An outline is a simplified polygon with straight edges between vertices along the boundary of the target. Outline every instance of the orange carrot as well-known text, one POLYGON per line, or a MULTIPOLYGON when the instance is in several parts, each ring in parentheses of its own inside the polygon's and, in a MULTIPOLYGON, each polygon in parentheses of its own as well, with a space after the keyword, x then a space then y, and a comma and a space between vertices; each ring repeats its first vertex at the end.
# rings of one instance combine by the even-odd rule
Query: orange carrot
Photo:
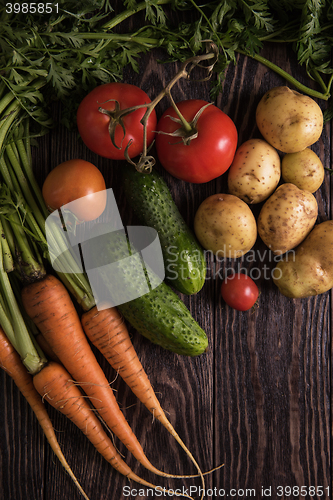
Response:
POLYGON ((35 334, 35 339, 45 355, 46 355, 47 359, 59 362, 59 360, 53 351, 41 332, 39 332, 36 336, 35 334))
POLYGON ((119 312, 115 307, 110 307, 99 311, 96 306, 82 315, 81 320, 85 333, 94 346, 98 349, 122 378, 138 398, 148 409, 165 427, 185 451, 196 467, 201 476, 200 469, 192 454, 188 449, 167 418, 159 402, 147 375, 138 357, 133 345, 127 328, 123 318, 119 312))
POLYGON ((0 326, 0 366, 13 380, 29 404, 37 418, 52 449, 60 462, 72 479, 75 485, 86 500, 90 500, 82 488, 66 460, 62 452, 56 437, 53 426, 40 396, 33 385, 33 378, 28 372, 21 360, 18 354, 9 341, 0 326))
POLYGON ((102 424, 89 403, 66 369, 58 363, 52 361, 40 372, 34 376, 34 385, 39 394, 51 405, 58 410, 73 422, 86 436, 91 442, 99 453, 120 473, 128 478, 148 487, 155 489, 156 486, 137 476, 123 460, 115 448, 110 438, 106 433, 102 424))
POLYGON ((142 448, 119 407, 112 389, 109 384, 102 369, 98 363, 91 349, 82 327, 79 316, 65 287, 55 276, 48 275, 41 280, 26 286, 22 291, 22 300, 26 312, 40 330, 58 358, 74 379, 81 386, 95 408, 108 427, 120 440, 143 466, 156 474, 166 477, 176 477, 173 475, 164 473, 153 466, 145 455, 142 448))

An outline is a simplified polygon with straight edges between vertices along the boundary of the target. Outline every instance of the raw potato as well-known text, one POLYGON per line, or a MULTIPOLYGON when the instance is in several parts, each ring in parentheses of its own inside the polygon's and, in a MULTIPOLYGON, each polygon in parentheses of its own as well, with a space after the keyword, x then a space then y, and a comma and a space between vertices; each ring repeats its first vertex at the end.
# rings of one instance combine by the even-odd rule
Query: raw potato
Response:
POLYGON ((333 221, 329 220, 316 225, 304 241, 299 246, 296 250, 294 256, 288 256, 279 262, 273 272, 273 279, 280 292, 287 297, 292 298, 303 298, 324 293, 333 287, 333 221))
POLYGON ((277 149, 286 153, 292 153, 301 151, 310 146, 318 140, 321 135, 323 128, 323 114, 318 104, 310 97, 299 93, 290 89, 285 86, 273 88, 264 95, 257 106, 256 115, 256 121, 259 129, 265 140, 277 149))
POLYGON ((258 219, 258 231, 259 235, 263 241, 276 255, 280 255, 294 248, 302 242, 309 233, 315 224, 318 213, 318 206, 315 197, 309 191, 300 190, 296 185, 289 183, 280 185, 273 194, 264 204, 260 212, 258 219))
POLYGON ((213 195, 204 200, 197 210, 194 221, 194 231, 199 241, 204 248, 211 251, 219 257, 234 258, 240 257, 246 253, 252 248, 256 241, 257 235, 257 229, 255 217, 247 204, 234 195, 220 193, 213 195))
POLYGON ((322 162, 315 152, 308 148, 303 149, 305 150, 295 153, 290 153, 285 155, 282 160, 282 177, 285 182, 292 183, 301 189, 309 191, 313 193, 320 187, 324 179, 325 171, 322 162))
POLYGON ((276 188, 280 180, 281 174, 281 163, 280 158, 275 148, 262 139, 250 139, 243 143, 237 150, 232 164, 228 172, 228 185, 229 193, 237 196, 247 203, 252 204, 259 203, 268 198, 276 188))

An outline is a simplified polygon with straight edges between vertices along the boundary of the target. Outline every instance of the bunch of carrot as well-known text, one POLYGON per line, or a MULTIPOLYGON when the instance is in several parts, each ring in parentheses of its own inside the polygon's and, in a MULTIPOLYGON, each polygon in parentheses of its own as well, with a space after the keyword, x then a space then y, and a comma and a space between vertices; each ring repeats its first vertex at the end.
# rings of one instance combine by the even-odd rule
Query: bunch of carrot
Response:
MULTIPOLYGON (((34 411, 53 449, 83 495, 87 498, 63 456, 55 437, 54 431, 42 400, 46 400, 74 423, 88 438, 99 452, 115 469, 128 478, 147 486, 155 488, 155 486, 136 475, 121 458, 98 417, 88 402, 79 386, 84 387, 84 392, 90 399, 101 418, 145 467, 156 474, 167 477, 176 477, 158 470, 148 460, 119 407, 112 390, 88 343, 75 307, 68 292, 62 283, 54 275, 46 275, 44 278, 24 287, 21 294, 23 307, 42 335, 43 341, 50 355, 59 361, 48 361, 43 357, 40 349, 27 329, 28 334, 24 340, 30 342, 36 351, 35 358, 39 360, 38 366, 34 361, 34 367, 24 358, 31 371, 30 374, 23 364, 18 353, 23 357, 20 341, 14 331, 11 333, 4 315, 1 319, 12 341, 0 329, 0 366, 11 376, 34 411), (16 345, 17 353, 12 344, 16 345)), ((136 356, 128 365, 125 374, 140 372, 140 364, 136 356)), ((0 269, 2 290, 10 287, 7 273, 0 269)), ((98 313, 87 319, 90 326, 98 327, 99 320, 98 313)), ((121 342, 124 352, 128 351, 126 344, 127 329, 123 329, 125 336, 121 342)), ((15 294, 10 297, 16 306, 15 312, 20 316, 15 294)), ((103 335, 113 335, 108 324, 103 335)), ((118 348, 118 362, 125 363, 126 359, 121 362, 121 352, 118 348)), ((110 320, 116 310, 111 308, 109 312, 110 320)), ((3 305, 7 308, 6 299, 2 297, 3 305)), ((119 337, 116 321, 115 335, 119 337)), ((146 399, 150 399, 147 393, 146 399)))
MULTIPOLYGON (((35 197, 38 188, 31 169, 30 142, 27 120, 21 121, 20 107, 12 94, 3 94, 4 86, 0 84, 0 255, 0 366, 13 380, 31 407, 37 418, 52 449, 84 498, 88 499, 67 462, 58 443, 52 424, 42 399, 33 384, 33 375, 42 372, 48 361, 36 340, 37 329, 25 312, 20 297, 20 289, 23 281, 35 281, 45 276, 44 254, 45 242, 43 231, 46 213, 43 209, 43 204, 37 204, 35 197)), ((77 291, 80 287, 80 277, 72 279, 77 291)), ((81 293, 83 297, 86 291, 82 288, 81 293)))
MULTIPOLYGON (((93 411, 80 389, 66 369, 60 362, 52 361, 45 363, 42 368, 33 375, 29 374, 16 351, 0 326, 0 366, 14 381, 34 412, 52 449, 60 462, 73 480, 76 486, 85 499, 89 500, 68 464, 61 450, 55 435, 54 430, 43 401, 47 400, 50 404, 73 422, 89 439, 96 449, 115 469, 126 477, 150 488, 156 488, 156 486, 135 474, 122 459, 105 430, 100 420, 93 411)), ((143 458, 144 464, 154 472, 162 475, 169 476, 154 468, 145 457, 143 451, 139 445, 139 454, 143 458)), ((50 276, 44 279, 58 282, 60 288, 64 287, 57 279, 50 276)), ((71 321, 71 315, 67 315, 65 321, 71 321)), ((59 318, 55 318, 54 322, 59 323, 59 318)), ((134 434, 130 439, 135 440, 134 434)), ((42 307, 48 305, 44 302, 42 307)))
POLYGON ((85 493, 67 462, 63 454, 56 437, 53 426, 41 397, 34 386, 33 379, 23 364, 17 352, 7 338, 0 326, 0 366, 13 380, 31 407, 51 447, 58 459, 72 479, 85 500, 89 500, 89 497, 85 493))
MULTIPOLYGON (((78 403, 72 403, 79 397, 74 391, 78 392, 79 388, 73 384, 73 380, 81 387, 105 424, 120 440, 140 463, 151 472, 164 477, 178 477, 158 470, 151 464, 120 409, 112 389, 89 344, 87 337, 102 353, 138 397, 179 443, 195 465, 204 485, 204 479, 200 467, 172 426, 162 409, 130 339, 129 333, 117 309, 113 307, 99 311, 95 307, 82 315, 82 324, 69 294, 63 284, 54 275, 48 275, 41 280, 26 286, 22 289, 22 301, 25 309, 64 368, 59 372, 59 364, 53 362, 34 377, 34 384, 38 391, 52 406, 66 408, 66 414, 87 436, 91 440, 98 450, 116 469, 133 479, 134 475, 125 466, 115 449, 110 460, 111 442, 104 437, 101 445, 97 447, 95 433, 100 426, 90 426, 91 407, 85 401, 85 408, 89 411, 84 413, 82 403, 78 412, 78 403), (67 388, 65 401, 72 397, 70 404, 57 402, 64 400, 64 395, 59 386, 67 388), (71 375, 66 378, 64 369, 68 370, 71 375), (56 376, 56 370, 60 377, 61 383, 56 376), (73 395, 69 396, 69 390, 73 391, 73 395), (75 413, 69 410, 75 408, 75 413)), ((143 482, 136 476, 136 481, 143 482)), ((100 438, 102 430, 98 430, 100 438)))
MULTIPOLYGON (((48 213, 33 175, 31 163, 28 121, 23 119, 23 125, 16 128, 16 134, 6 138, 0 134, 0 194, 1 200, 0 229, 2 237, 0 244, 0 285, 1 367, 12 377, 32 407, 53 449, 83 495, 87 498, 64 458, 55 437, 52 426, 42 401, 47 401, 74 422, 112 466, 127 477, 147 486, 156 487, 135 474, 122 459, 105 430, 105 426, 120 439, 142 465, 155 474, 166 477, 187 477, 168 474, 159 470, 151 464, 120 409, 112 389, 92 351, 87 338, 96 345, 137 396, 167 429, 187 453, 197 469, 197 474, 188 477, 201 477, 204 493, 204 477, 198 464, 170 423, 164 413, 132 345, 127 329, 117 310, 111 307, 100 312, 96 309, 90 285, 84 273, 58 273, 58 277, 46 273, 44 259, 50 263, 45 236, 45 219, 48 213), (71 294, 85 312, 82 317, 82 323, 72 300, 71 294)), ((54 247, 59 254, 68 246, 60 231, 54 235, 54 247)), ((75 269, 75 261, 67 264, 72 265, 75 269)))

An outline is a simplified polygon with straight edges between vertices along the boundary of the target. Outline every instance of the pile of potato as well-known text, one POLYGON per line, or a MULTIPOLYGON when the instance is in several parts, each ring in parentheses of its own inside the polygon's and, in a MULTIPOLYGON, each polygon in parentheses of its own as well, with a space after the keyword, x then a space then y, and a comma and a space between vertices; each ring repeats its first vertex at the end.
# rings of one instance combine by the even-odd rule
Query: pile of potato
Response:
POLYGON ((273 272, 273 281, 283 295, 292 298, 302 298, 326 292, 333 287, 333 221, 326 221, 316 225, 318 206, 314 193, 321 185, 324 179, 324 168, 319 158, 310 148, 321 136, 323 128, 323 114, 317 103, 309 97, 285 87, 274 87, 264 95, 257 106, 256 122, 263 139, 251 139, 243 143, 237 150, 232 164, 228 171, 228 194, 221 193, 208 197, 199 207, 194 220, 194 229, 197 237, 204 248, 222 257, 237 258, 245 254, 254 246, 258 234, 266 246, 276 255, 283 256, 273 272), (256 221, 249 205, 264 202, 256 221), (291 258, 287 251, 294 250, 291 258))

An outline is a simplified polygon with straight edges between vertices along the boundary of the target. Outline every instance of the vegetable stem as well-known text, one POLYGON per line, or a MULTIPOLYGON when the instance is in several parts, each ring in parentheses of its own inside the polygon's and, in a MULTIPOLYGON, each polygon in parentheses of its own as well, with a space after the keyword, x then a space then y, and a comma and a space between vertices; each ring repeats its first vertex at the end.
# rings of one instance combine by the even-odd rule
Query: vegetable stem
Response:
POLYGON ((198 66, 202 67, 201 62, 213 59, 210 65, 205 68, 208 76, 204 79, 209 80, 215 64, 218 58, 215 44, 209 43, 208 45, 210 50, 206 54, 194 56, 186 60, 182 65, 180 69, 163 89, 150 103, 136 106, 122 110, 117 116, 120 117, 129 113, 137 109, 145 107, 146 111, 141 121, 143 128, 144 139, 143 142, 143 150, 138 162, 134 163, 128 156, 127 151, 130 143, 126 146, 125 155, 128 162, 134 165, 139 172, 150 172, 155 163, 155 159, 151 156, 147 155, 148 151, 147 142, 147 123, 150 115, 158 103, 166 96, 170 99, 171 104, 177 115, 182 126, 181 137, 188 138, 196 132, 194 122, 189 123, 183 116, 179 110, 172 96, 171 91, 176 82, 183 78, 189 79, 193 69, 198 66))
POLYGON ((307 94, 312 97, 327 100, 329 99, 330 95, 327 91, 324 93, 317 91, 306 86, 301 83, 287 72, 278 66, 262 56, 258 54, 252 55, 240 49, 237 49, 237 53, 238 52, 246 56, 250 57, 263 64, 287 80, 291 84, 295 86, 299 91, 307 94))
MULTIPOLYGON (((22 189, 22 194, 27 202, 27 204, 30 208, 34 215, 40 227, 43 228, 45 223, 45 218, 37 205, 26 178, 24 174, 19 160, 17 156, 14 151, 12 143, 6 146, 6 152, 10 161, 16 176, 18 182, 18 186, 16 186, 16 190, 18 189, 22 189)), ((43 235, 39 229, 37 229, 38 233, 38 237, 44 239, 43 235)))
POLYGON ((3 263, 4 269, 7 273, 14 271, 14 262, 13 258, 12 253, 14 249, 14 244, 13 237, 11 233, 10 225, 3 215, 0 215, 0 223, 2 226, 2 233, 1 233, 3 253, 3 263))
MULTIPOLYGON (((40 355, 37 351, 28 331, 19 307, 9 279, 8 275, 4 269, 3 262, 3 243, 1 237, 0 258, 0 282, 2 298, 2 302, 5 306, 5 309, 2 305, 0 313, 1 324, 5 332, 13 346, 18 352, 23 362, 30 373, 37 373, 46 361, 41 359, 40 355)), ((3 230, 0 221, 0 233, 3 234, 3 230)))
POLYGON ((0 118, 0 156, 2 151, 3 145, 3 143, 9 130, 18 114, 20 110, 20 107, 17 101, 14 101, 10 106, 6 108, 6 114, 0 118))
POLYGON ((2 114, 8 105, 13 101, 14 97, 15 96, 11 93, 9 92, 1 99, 0 104, 0 114, 2 114))
MULTIPOLYGON (((125 10, 106 23, 101 26, 101 30, 110 30, 123 22, 135 14, 143 10, 147 7, 147 2, 143 1, 135 6, 134 8, 125 10)), ((153 5, 163 5, 170 4, 172 0, 155 0, 153 5)))
MULTIPOLYGON (((0 172, 12 198, 11 201, 3 186, 2 192, 5 202, 2 210, 7 210, 6 217, 10 224, 11 232, 7 229, 7 235, 12 234, 11 253, 15 257, 16 265, 26 279, 40 278, 45 272, 41 257, 36 245, 40 247, 48 262, 52 264, 54 258, 60 256, 57 262, 63 270, 57 273, 84 310, 88 310, 95 305, 95 300, 88 280, 78 264, 76 256, 69 250, 69 245, 61 228, 49 221, 48 240, 45 235, 46 228, 45 221, 49 214, 33 172, 31 160, 31 146, 29 137, 28 118, 23 109, 23 135, 16 131, 6 140, 6 136, 15 118, 20 110, 20 106, 16 101, 6 108, 5 113, 11 112, 0 127, 0 145, 3 151, 0 161, 0 172), (21 219, 20 212, 24 212, 21 219)), ((9 265, 6 258, 6 270, 9 265)))
POLYGON ((324 91, 328 96, 329 97, 330 88, 333 76, 333 72, 332 74, 328 86, 326 86, 321 76, 315 67, 312 71, 317 81, 321 86, 324 91))

